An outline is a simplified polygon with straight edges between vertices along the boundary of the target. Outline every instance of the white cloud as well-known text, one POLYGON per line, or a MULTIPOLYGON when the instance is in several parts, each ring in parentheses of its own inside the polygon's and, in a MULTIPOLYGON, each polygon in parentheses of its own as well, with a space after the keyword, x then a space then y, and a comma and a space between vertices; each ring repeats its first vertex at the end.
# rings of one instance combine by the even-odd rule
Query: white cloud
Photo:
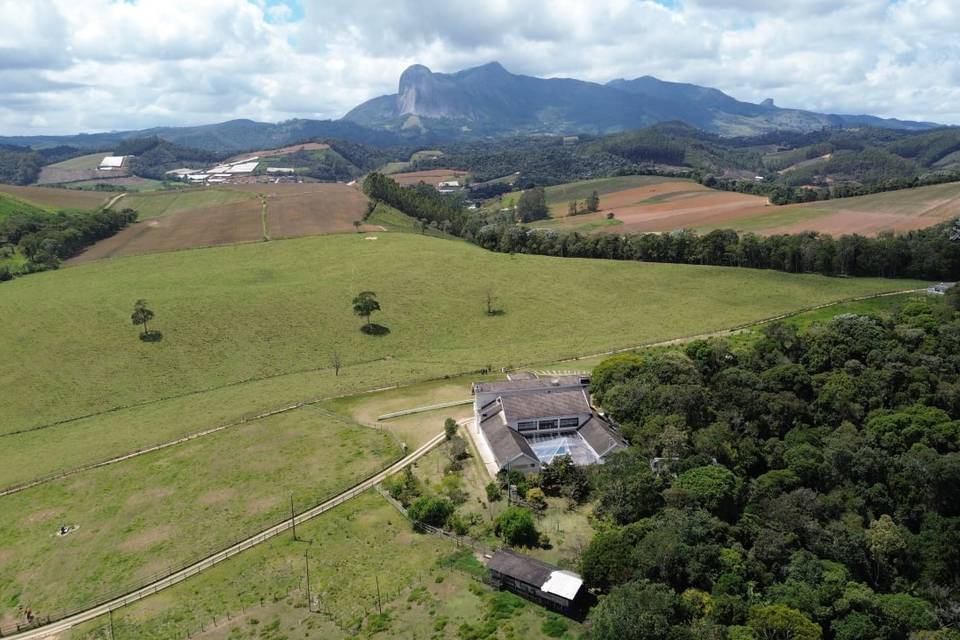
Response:
POLYGON ((687 0, 659 3, 648 0, 492 0, 481 4, 464 0, 395 0, 387 4, 370 0, 41 0, 0 0, 0 134, 59 133, 215 122, 240 117, 274 121, 297 117, 338 117, 364 99, 395 91, 399 75, 407 65, 420 62, 437 71, 452 71, 497 59, 513 72, 598 80, 645 75, 717 87, 740 99, 758 101, 771 96, 779 105, 841 113, 862 113, 960 124, 960 4, 952 0, 794 0, 774 4, 766 0, 687 0))

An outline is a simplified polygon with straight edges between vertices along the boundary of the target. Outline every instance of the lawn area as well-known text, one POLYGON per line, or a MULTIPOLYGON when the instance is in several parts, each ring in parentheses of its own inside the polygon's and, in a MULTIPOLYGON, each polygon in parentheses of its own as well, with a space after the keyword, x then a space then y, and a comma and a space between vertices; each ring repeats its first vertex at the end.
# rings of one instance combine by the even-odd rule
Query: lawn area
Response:
MULTIPOLYGON (((460 626, 496 618, 503 633, 534 640, 545 638, 540 627, 552 615, 532 604, 477 584, 459 565, 476 570, 478 562, 462 556, 451 541, 413 533, 408 522, 375 493, 371 491, 297 528, 302 540, 294 543, 288 535, 275 538, 186 582, 114 613, 115 637, 161 640, 187 635, 206 640, 284 638, 291 640, 311 638, 457 638, 460 626), (304 552, 309 556, 311 589, 317 611, 311 614, 306 607, 304 552), (385 615, 377 616, 377 580, 385 615), (506 609, 508 615, 498 619, 495 612, 506 609)), ((107 620, 102 618, 73 630, 68 637, 74 640, 107 639, 107 620)), ((577 635, 581 626, 568 621, 569 633, 577 635)))
POLYGON ((48 166, 54 168, 72 170, 94 170, 98 168, 101 162, 104 157, 112 154, 103 152, 98 152, 68 159, 48 166))
MULTIPOLYGON (((755 270, 495 254, 470 245, 410 234, 382 234, 373 242, 359 234, 341 234, 99 261, 4 283, 0 310, 8 328, 0 337, 0 349, 10 362, 31 362, 29 367, 6 367, 0 374, 0 434, 85 415, 273 376, 330 368, 330 354, 337 350, 347 365, 380 360, 394 382, 417 380, 423 369, 461 371, 542 362, 725 328, 815 304, 920 285, 912 281, 830 278, 755 270), (391 330, 388 336, 372 337, 361 333, 349 301, 362 290, 377 291, 383 309, 373 319, 391 330), (157 315, 150 327, 163 332, 162 342, 141 342, 129 319, 134 300, 146 298, 157 315), (505 315, 490 317, 484 313, 484 290, 492 288, 505 315), (558 307, 558 313, 543 314, 546 307, 558 307)), ((360 382, 355 390, 373 387, 360 382)))
POLYGON ((323 408, 335 411, 356 422, 385 429, 395 435, 413 449, 423 444, 442 430, 444 421, 448 417, 459 419, 472 416, 472 403, 429 411, 378 421, 378 416, 403 410, 462 400, 472 400, 471 386, 473 382, 494 377, 490 376, 472 375, 456 378, 434 381, 372 393, 364 393, 330 400, 322 403, 323 408))
POLYGON ((147 577, 213 551, 288 517, 291 495, 299 512, 371 475, 399 457, 399 449, 385 433, 304 408, 253 422, 168 449, 3 497, 0 508, 0 619, 10 620, 19 604, 41 614, 71 607, 118 588, 143 583, 147 577), (65 537, 55 535, 61 524, 79 528, 65 537))
POLYGON ((151 219, 173 214, 181 211, 185 211, 228 204, 256 198, 256 194, 246 191, 227 189, 204 189, 200 188, 129 195, 117 203, 117 207, 135 209, 139 215, 138 220, 151 219))

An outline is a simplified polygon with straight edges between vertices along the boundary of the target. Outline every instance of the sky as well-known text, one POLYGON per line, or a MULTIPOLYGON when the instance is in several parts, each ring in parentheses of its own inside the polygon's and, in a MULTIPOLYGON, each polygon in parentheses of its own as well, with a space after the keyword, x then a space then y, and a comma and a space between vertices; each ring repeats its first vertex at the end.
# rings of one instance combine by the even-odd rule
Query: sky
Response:
POLYGON ((237 118, 274 122, 295 118, 338 118, 365 99, 395 92, 400 73, 416 62, 445 73, 497 60, 512 72, 547 77, 571 77, 599 82, 645 75, 715 87, 743 100, 755 102, 772 97, 778 105, 834 113, 858 113, 960 125, 960 0, 469 0, 392 0, 388 2, 361 0, 0 0, 0 135, 59 134, 212 123, 237 118))

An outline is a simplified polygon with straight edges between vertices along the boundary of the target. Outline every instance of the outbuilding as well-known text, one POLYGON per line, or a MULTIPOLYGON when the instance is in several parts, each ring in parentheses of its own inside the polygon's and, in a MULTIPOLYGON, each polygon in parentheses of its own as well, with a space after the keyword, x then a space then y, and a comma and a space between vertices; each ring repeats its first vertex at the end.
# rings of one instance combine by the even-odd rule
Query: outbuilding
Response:
POLYGON ((513 592, 550 609, 571 617, 578 617, 582 610, 584 591, 582 578, 576 573, 564 570, 529 556, 508 549, 504 549, 494 553, 487 563, 490 581, 493 586, 513 592))

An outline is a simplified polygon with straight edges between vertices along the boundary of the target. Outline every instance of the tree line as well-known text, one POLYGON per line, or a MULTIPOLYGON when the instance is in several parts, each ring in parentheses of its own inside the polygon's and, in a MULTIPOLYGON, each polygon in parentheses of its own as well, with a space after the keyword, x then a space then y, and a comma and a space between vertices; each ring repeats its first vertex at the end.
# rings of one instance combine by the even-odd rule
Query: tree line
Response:
POLYGON ((110 237, 137 219, 137 212, 131 209, 116 210, 109 209, 92 211, 63 211, 52 213, 32 210, 12 213, 0 219, 0 259, 20 255, 26 260, 14 267, 0 266, 0 280, 8 280, 14 276, 57 268, 61 262, 73 256, 99 240, 110 237))
POLYGON ((874 238, 854 234, 837 237, 815 232, 762 236, 750 233, 739 234, 731 229, 715 230, 703 235, 689 229, 668 233, 607 234, 586 235, 573 231, 530 229, 502 222, 480 226, 466 236, 481 247, 503 253, 522 253, 556 256, 772 269, 793 273, 944 280, 960 280, 960 245, 952 237, 955 223, 947 222, 931 228, 900 233, 884 232, 874 238))
POLYGON ((733 640, 956 638, 960 617, 960 422, 954 418, 960 411, 960 316, 954 311, 960 296, 951 295, 954 307, 932 298, 910 300, 888 318, 844 314, 801 331, 786 323, 769 324, 750 344, 735 346, 719 339, 693 342, 680 351, 613 356, 596 367, 591 382, 593 397, 621 427, 631 446, 591 472, 601 527, 583 552, 580 569, 588 585, 604 594, 591 614, 594 640, 727 638, 733 640))

